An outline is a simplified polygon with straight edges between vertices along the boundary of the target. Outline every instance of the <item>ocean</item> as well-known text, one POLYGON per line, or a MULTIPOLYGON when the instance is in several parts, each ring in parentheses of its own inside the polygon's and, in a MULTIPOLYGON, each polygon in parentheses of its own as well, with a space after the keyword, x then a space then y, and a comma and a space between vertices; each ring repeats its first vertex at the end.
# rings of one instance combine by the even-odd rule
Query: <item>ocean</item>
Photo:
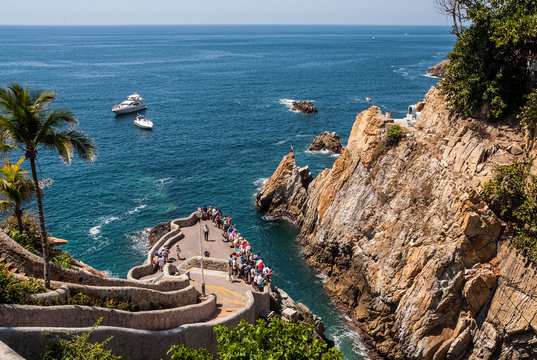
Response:
POLYGON ((426 76, 426 70, 445 58, 455 41, 448 27, 378 26, 130 26, 60 27, 0 26, 0 87, 14 80, 29 85, 31 89, 55 90, 59 96, 54 106, 70 108, 79 120, 80 128, 95 139, 99 148, 97 160, 90 165, 76 158, 69 167, 62 164, 57 154, 43 149, 38 154, 40 177, 53 179, 52 185, 45 189, 44 206, 48 231, 70 242, 64 247, 71 255, 112 276, 125 277, 130 268, 143 262, 147 251, 147 229, 157 224, 188 215, 200 206, 216 206, 232 217, 240 231, 275 271, 274 283, 323 318, 329 337, 335 340, 347 359, 362 359, 363 347, 347 316, 336 309, 322 289, 324 278, 305 264, 296 238, 298 229, 282 221, 272 221, 255 211, 255 194, 293 145, 298 166, 309 165, 314 176, 334 163, 335 155, 306 151, 314 137, 324 131, 336 131, 345 144, 357 114, 368 107, 367 97, 384 111, 405 111, 409 105, 422 100, 425 94, 438 80, 426 76), (152 131, 144 131, 133 126, 134 114, 115 117, 110 108, 135 92, 141 93, 148 107, 144 114, 155 123, 152 131), (320 112, 316 115, 304 115, 290 111, 290 100, 312 100, 320 112))

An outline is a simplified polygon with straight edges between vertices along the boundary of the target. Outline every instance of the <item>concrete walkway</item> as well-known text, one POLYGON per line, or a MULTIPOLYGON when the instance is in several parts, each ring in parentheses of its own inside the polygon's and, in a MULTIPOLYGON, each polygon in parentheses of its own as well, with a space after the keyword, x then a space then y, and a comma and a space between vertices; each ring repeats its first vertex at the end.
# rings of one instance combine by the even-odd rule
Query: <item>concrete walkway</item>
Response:
MULTIPOLYGON (((203 220, 200 225, 199 223, 193 226, 180 228, 185 237, 177 242, 181 250, 178 257, 175 244, 170 251, 169 260, 177 266, 186 259, 200 255, 200 241, 201 243, 201 255, 205 251, 209 251, 211 258, 223 259, 227 260, 234 249, 230 247, 231 243, 222 241, 222 236, 223 230, 217 228, 215 224, 209 220, 203 220), (209 228, 209 234, 208 241, 204 240, 203 228, 206 224, 209 228)), ((215 319, 227 316, 241 309, 246 303, 246 292, 249 290, 255 291, 252 286, 237 278, 233 282, 229 282, 227 272, 203 269, 207 295, 215 294, 217 298, 217 312, 214 317, 215 319)), ((195 286, 197 290, 201 293, 201 268, 192 268, 190 272, 191 283, 195 286)), ((156 273, 142 279, 148 279, 161 275, 160 270, 156 273)), ((163 250, 160 248, 159 253, 163 250)))

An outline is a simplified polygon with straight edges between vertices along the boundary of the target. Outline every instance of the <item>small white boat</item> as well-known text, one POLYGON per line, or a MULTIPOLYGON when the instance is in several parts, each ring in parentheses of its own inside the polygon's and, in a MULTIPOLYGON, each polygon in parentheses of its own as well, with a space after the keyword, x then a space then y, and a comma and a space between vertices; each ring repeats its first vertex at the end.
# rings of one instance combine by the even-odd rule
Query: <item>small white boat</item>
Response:
POLYGON ((143 99, 139 94, 135 93, 128 96, 127 99, 119 104, 115 104, 112 110, 116 115, 129 113, 142 110, 148 107, 143 103, 143 99))
POLYGON ((134 125, 142 129, 151 130, 153 126, 153 124, 150 120, 146 119, 144 115, 142 115, 138 114, 138 115, 134 121, 134 125))

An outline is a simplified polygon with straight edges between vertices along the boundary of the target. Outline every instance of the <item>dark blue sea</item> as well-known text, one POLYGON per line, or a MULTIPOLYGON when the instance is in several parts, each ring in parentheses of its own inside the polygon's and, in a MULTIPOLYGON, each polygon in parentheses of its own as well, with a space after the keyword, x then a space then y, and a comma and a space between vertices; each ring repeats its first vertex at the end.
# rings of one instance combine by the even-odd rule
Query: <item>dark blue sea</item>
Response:
POLYGON ((49 232, 70 242, 64 248, 75 257, 113 276, 125 277, 130 267, 144 262, 147 245, 145 230, 159 223, 188 215, 199 206, 214 205, 232 216, 239 229, 276 272, 273 282, 324 319, 328 335, 341 347, 346 359, 360 359, 361 346, 358 336, 347 323, 348 318, 334 307, 322 289, 324 279, 303 262, 300 248, 294 240, 299 230, 284 222, 270 221, 256 212, 254 205, 256 191, 273 172, 293 144, 298 165, 309 165, 314 175, 331 166, 335 158, 329 154, 306 152, 307 148, 316 135, 325 130, 338 132, 345 144, 357 113, 367 108, 366 96, 383 110, 404 111, 408 105, 418 102, 437 80, 426 76, 426 69, 444 59, 455 41, 446 27, 352 26, 145 26, 141 27, 0 27, 0 87, 14 80, 29 84, 31 89, 49 89, 58 92, 57 106, 70 108, 80 121, 80 128, 96 139, 99 149, 98 158, 92 165, 76 159, 69 168, 60 162, 58 155, 43 149, 39 154, 40 177, 53 179, 53 184, 45 190, 44 206, 49 232), (140 92, 148 106, 145 116, 154 122, 154 131, 144 131, 133 126, 134 115, 115 117, 110 108, 134 92, 140 92), (291 112, 287 104, 289 99, 314 101, 320 113, 310 116, 291 112))

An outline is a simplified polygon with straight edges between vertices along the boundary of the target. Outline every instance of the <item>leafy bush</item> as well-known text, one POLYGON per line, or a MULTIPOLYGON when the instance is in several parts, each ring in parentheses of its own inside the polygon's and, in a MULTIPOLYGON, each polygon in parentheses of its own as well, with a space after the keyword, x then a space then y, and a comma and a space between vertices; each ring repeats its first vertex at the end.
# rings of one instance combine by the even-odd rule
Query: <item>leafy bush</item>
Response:
POLYGON ((482 193, 483 198, 488 202, 492 210, 501 218, 514 224, 515 235, 513 239, 513 243, 517 248, 522 250, 530 259, 537 262, 537 177, 529 174, 527 165, 522 163, 515 163, 509 166, 501 166, 496 169, 494 177, 487 183, 484 186, 482 193))
POLYGON ((321 359, 325 360, 334 359, 343 359, 341 352, 335 347, 330 348, 322 339, 314 339, 314 325, 307 326, 293 321, 285 322, 276 316, 269 323, 259 319, 255 325, 250 324, 243 320, 237 327, 215 326, 218 344, 217 349, 219 359, 233 360, 246 359, 321 359))
MULTIPOLYGON (((33 245, 36 250, 41 248, 41 245, 39 228, 35 219, 32 215, 28 214, 23 214, 22 218, 24 231, 23 231, 29 238, 33 243, 33 245)), ((14 216, 10 216, 2 222, 1 227, 5 229, 8 234, 15 230, 19 232, 17 220, 14 216)))
POLYGON ((211 354, 206 350, 202 348, 200 349, 195 349, 187 348, 182 344, 180 345, 176 345, 171 347, 167 354, 171 356, 170 359, 173 360, 212 360, 213 358, 211 354))
POLYGON ((68 269, 72 269, 71 259, 69 255, 66 253, 62 251, 56 251, 57 253, 51 258, 51 262, 55 264, 63 267, 68 269))
POLYGON ((526 134, 532 139, 536 135, 535 132, 537 125, 537 89, 528 96, 526 105, 522 108, 520 112, 518 117, 521 125, 526 134))
POLYGON ((44 351, 39 357, 40 360, 76 360, 80 359, 87 360, 117 360, 122 357, 112 354, 111 350, 105 350, 105 346, 109 343, 112 337, 107 339, 102 342, 90 342, 89 338, 91 334, 98 326, 103 318, 101 318, 93 327, 90 332, 79 335, 70 335, 66 333, 62 335, 57 335, 48 341, 44 351))
MULTIPOLYGON (((329 348, 327 344, 321 339, 314 339, 314 325, 306 325, 293 321, 286 322, 275 316, 270 322, 260 320, 254 325, 242 320, 237 327, 215 326, 214 329, 217 334, 217 358, 223 360, 246 360, 251 359, 262 360, 266 359, 281 360, 287 359, 300 360, 316 359, 321 360, 342 360, 343 356, 337 348, 333 347, 329 348)), ((210 354, 202 349, 196 350, 185 348, 183 344, 171 348, 168 352, 173 360, 185 359, 192 360, 208 360, 213 358, 210 354)))
POLYGON ((482 192, 483 197, 493 211, 504 220, 513 221, 517 220, 514 213, 525 201, 525 194, 526 180, 528 175, 527 170, 527 165, 523 163, 516 163, 506 166, 500 166, 495 169, 493 178, 484 185, 482 192))
POLYGON ((467 19, 471 24, 468 28, 464 29, 448 57, 451 61, 447 68, 448 71, 440 86, 452 106, 465 115, 490 120, 498 120, 515 111, 524 103, 525 95, 529 93, 532 86, 527 68, 528 60, 537 45, 537 36, 535 24, 537 11, 537 3, 533 0, 479 0, 467 3, 467 19))
POLYGON ((20 233, 19 230, 12 230, 9 232, 9 236, 15 241, 22 246, 27 250, 35 254, 37 253, 34 242, 26 232, 20 233))
POLYGON ((389 146, 393 146, 397 145, 404 136, 404 134, 403 130, 400 125, 395 124, 395 125, 390 126, 387 131, 386 138, 386 144, 389 146))
POLYGON ((32 295, 44 291, 43 287, 32 278, 25 280, 19 279, 12 274, 4 264, 0 264, 0 303, 5 304, 15 304, 32 305, 37 302, 32 297, 32 295))

